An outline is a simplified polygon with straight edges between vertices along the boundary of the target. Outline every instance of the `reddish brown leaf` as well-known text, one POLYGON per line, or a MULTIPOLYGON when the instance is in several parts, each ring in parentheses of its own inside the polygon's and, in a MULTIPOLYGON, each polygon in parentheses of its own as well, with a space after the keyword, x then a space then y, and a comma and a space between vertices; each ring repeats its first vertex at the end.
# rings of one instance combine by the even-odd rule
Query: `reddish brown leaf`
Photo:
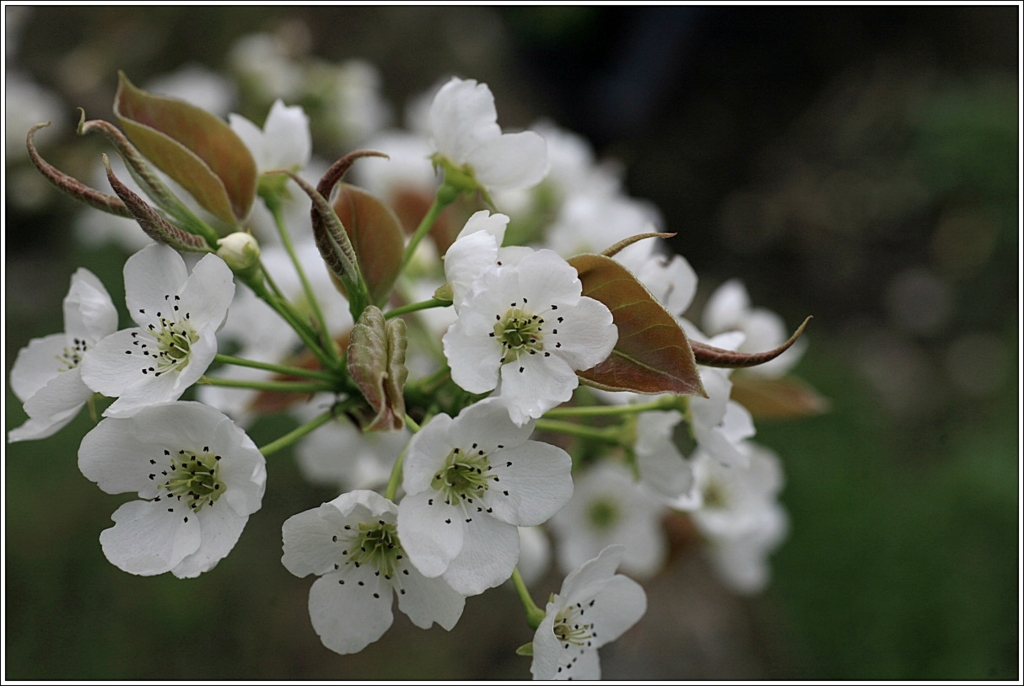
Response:
POLYGON ((570 259, 569 263, 576 269, 583 284, 583 295, 596 299, 609 307, 618 330, 618 341, 610 356, 603 362, 588 370, 577 372, 581 379, 591 385, 608 390, 625 390, 648 394, 663 393, 706 396, 687 337, 674 318, 624 266, 603 255, 583 254, 570 259))
POLYGON ((757 376, 753 374, 736 372, 731 378, 733 383, 731 398, 747 408, 755 418, 782 419, 797 418, 820 414, 828 411, 830 402, 804 381, 792 376, 773 378, 757 376))
POLYGON ((367 286, 370 302, 380 305, 384 303, 401 270, 404 245, 404 236, 399 220, 391 210, 374 196, 349 184, 341 183, 332 207, 344 226, 354 249, 362 276, 367 286))
POLYGON ((130 140, 149 160, 188 191, 200 205, 228 224, 233 225, 248 216, 256 193, 257 173, 255 161, 247 147, 225 122, 214 115, 181 100, 153 95, 137 88, 121 73, 113 110, 130 140))
POLYGON ((370 431, 385 430, 397 431, 403 429, 405 418, 405 408, 403 392, 408 372, 404 364, 407 344, 404 321, 398 318, 387 324, 383 315, 377 307, 371 305, 365 309, 352 331, 348 348, 348 368, 353 381, 358 385, 374 414, 372 418, 365 418, 364 430, 370 431))

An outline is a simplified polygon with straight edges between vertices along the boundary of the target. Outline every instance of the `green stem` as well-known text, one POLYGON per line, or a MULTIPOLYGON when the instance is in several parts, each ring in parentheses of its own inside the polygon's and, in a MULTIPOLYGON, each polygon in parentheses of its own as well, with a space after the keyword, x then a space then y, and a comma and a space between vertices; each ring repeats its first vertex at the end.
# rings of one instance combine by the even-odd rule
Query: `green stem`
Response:
POLYGON ((420 242, 430 231, 442 211, 458 197, 458 190, 444 183, 438 190, 432 204, 411 238, 405 249, 402 262, 402 271, 406 267, 420 242))
POLYGON ((450 378, 451 370, 446 364, 432 374, 410 385, 409 390, 414 393, 429 394, 436 390, 442 384, 450 378))
POLYGON ((678 409, 682 412, 680 398, 675 396, 665 396, 656 400, 645 403, 622 405, 605 405, 566 407, 560 407, 550 410, 544 414, 544 418, 573 417, 613 416, 635 414, 650 411, 678 409))
POLYGON ((287 434, 267 444, 259 449, 264 456, 268 455, 290 445, 319 427, 331 420, 333 416, 333 410, 328 410, 309 422, 300 426, 287 434))
POLYGON ((391 309, 384 315, 385 319, 389 319, 398 316, 417 311, 433 308, 450 306, 452 304, 450 300, 430 299, 425 301, 409 304, 391 309))
MULTIPOLYGON (((394 501, 402 474, 404 458, 408 444, 400 453, 393 467, 384 495, 389 500, 394 501)), ((420 430, 420 426, 410 417, 406 414, 405 422, 412 432, 416 433, 420 430)))
POLYGON ((335 390, 333 384, 312 382, 272 381, 253 381, 226 379, 204 376, 196 383, 215 386, 237 388, 253 389, 258 390, 304 393, 314 393, 335 390))
POLYGON ((595 440, 614 445, 624 445, 619 427, 615 426, 600 428, 591 427, 562 421, 542 418, 537 420, 535 426, 537 430, 552 431, 562 433, 586 439, 595 440))
POLYGON ((304 377, 332 382, 336 381, 336 377, 331 373, 318 370, 305 369, 297 367, 255 361, 221 354, 215 355, 215 362, 270 371, 283 375, 304 377))
MULTIPOLYGON (((257 295, 271 306, 293 329, 310 351, 320 362, 325 368, 338 368, 338 362, 335 358, 324 351, 316 334, 294 311, 288 301, 269 292, 265 284, 259 281, 247 283, 257 295)), ((269 280, 269 275, 261 266, 264 276, 269 280)), ((333 342, 328 341, 332 350, 333 350, 333 342)))
POLYGON ((513 571, 512 575, 512 579, 521 602, 526 612, 528 624, 532 630, 536 630, 546 615, 545 611, 539 608, 533 600, 516 566, 513 571))
POLYGON ((289 233, 285 224, 280 202, 276 201, 265 202, 274 216, 275 223, 284 246, 293 264, 301 282, 306 297, 320 330, 320 335, 324 338, 323 345, 328 354, 336 361, 338 360, 338 353, 330 338, 325 318, 299 259, 296 253, 289 233))

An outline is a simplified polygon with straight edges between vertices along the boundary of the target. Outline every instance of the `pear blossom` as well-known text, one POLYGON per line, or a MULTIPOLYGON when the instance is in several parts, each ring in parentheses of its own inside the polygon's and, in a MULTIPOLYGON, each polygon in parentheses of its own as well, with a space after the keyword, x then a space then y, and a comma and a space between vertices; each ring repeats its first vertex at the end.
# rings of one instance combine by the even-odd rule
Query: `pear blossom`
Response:
POLYGON ((491 192, 531 187, 541 181, 547 172, 547 157, 545 140, 533 131, 503 134, 497 123, 497 114, 492 93, 486 84, 479 84, 475 81, 453 78, 436 93, 429 112, 429 127, 436 152, 435 161, 469 171, 476 183, 491 192))
POLYGON ((476 595, 505 581, 512 573, 520 552, 518 526, 535 526, 544 522, 567 503, 572 495, 571 458, 564 450, 548 444, 528 440, 534 423, 514 424, 501 400, 491 398, 467 407, 454 419, 443 413, 436 415, 410 440, 403 467, 403 484, 406 494, 399 506, 398 531, 414 565, 428 578, 440 577, 463 595, 476 595))
POLYGON ((637 577, 650 577, 661 569, 667 553, 667 547, 660 523, 664 510, 663 502, 640 483, 636 482, 628 469, 620 463, 604 461, 576 478, 574 495, 568 504, 550 520, 549 525, 556 536, 557 557, 562 568, 568 570, 578 567, 609 545, 620 544, 625 545, 624 570, 637 577))
POLYGON ((781 465, 776 453, 747 440, 737 447, 748 456, 749 469, 738 469, 724 465, 704 450, 698 450, 693 457, 694 485, 693 495, 686 495, 671 503, 673 507, 691 512, 691 518, 696 528, 707 541, 707 552, 713 566, 726 586, 740 593, 749 594, 759 592, 767 585, 770 575, 766 557, 784 540, 788 531, 788 516, 776 499, 784 483, 781 465))
POLYGON ((10 382, 15 395, 22 401, 29 418, 23 425, 10 431, 8 437, 10 442, 45 438, 57 432, 71 421, 94 393, 82 380, 81 363, 85 355, 97 342, 117 330, 118 316, 112 300, 101 282, 88 269, 80 268, 72 276, 69 291, 63 301, 65 332, 34 339, 20 351, 10 372, 10 382))
POLYGON ((597 300, 582 295, 582 285, 575 270, 554 252, 547 250, 531 251, 516 259, 515 264, 503 264, 485 270, 474 281, 459 310, 459 317, 441 340, 455 383, 471 393, 483 393, 501 386, 498 395, 508 400, 508 411, 514 423, 521 425, 569 399, 579 382, 575 372, 590 368, 606 359, 617 341, 617 331, 608 308, 597 300))
POLYGON ((262 129, 243 116, 233 113, 229 115, 229 122, 232 129, 242 140, 252 153, 260 174, 273 170, 284 169, 294 171, 302 169, 308 164, 312 153, 312 143, 308 117, 300 106, 287 106, 278 98, 271 107, 262 129))
POLYGON ((598 680, 601 676, 598 648, 617 639, 637 622, 646 613, 647 601, 643 588, 633 580, 615 572, 626 553, 625 546, 613 545, 605 548, 594 558, 586 562, 567 576, 558 594, 554 594, 545 609, 545 616, 534 634, 531 673, 536 680, 598 680))
POLYGON ((103 416, 124 416, 148 405, 175 400, 206 371, 217 352, 216 331, 223 323, 234 292, 233 274, 222 259, 214 255, 204 256, 189 274, 180 255, 168 245, 153 244, 129 258, 124 268, 126 297, 129 312, 138 327, 116 332, 99 341, 82 363, 82 378, 91 389, 117 399, 105 412, 103 416))
POLYGON ((673 429, 683 418, 680 413, 671 411, 642 412, 637 418, 634 451, 641 482, 655 493, 668 498, 674 498, 690 490, 694 480, 691 466, 679 451, 673 441, 673 429))
POLYGON ((343 417, 330 422, 304 438, 296 447, 296 460, 304 477, 312 483, 334 487, 340 492, 355 489, 376 489, 387 483, 392 467, 411 436, 408 430, 397 432, 376 432, 364 433, 347 418, 343 417))
POLYGON ((399 607, 417 627, 427 629, 435 622, 450 631, 461 616, 466 599, 439 578, 427 578, 409 561, 396 528, 397 507, 391 502, 373 491, 359 490, 343 494, 330 502, 291 517, 283 525, 283 564, 294 575, 302 577, 312 574, 319 576, 310 589, 309 610, 313 626, 325 646, 340 654, 356 653, 380 638, 393 622, 393 594, 397 594, 399 607))
POLYGON ((137 492, 141 499, 122 504, 112 515, 115 526, 102 532, 99 539, 106 558, 125 572, 146 576, 170 572, 180 578, 192 578, 214 567, 235 545, 250 515, 260 508, 266 480, 265 460, 250 438, 227 417, 211 407, 195 402, 181 401, 144 407, 128 418, 106 418, 84 437, 78 453, 79 468, 86 477, 110 494, 137 492))

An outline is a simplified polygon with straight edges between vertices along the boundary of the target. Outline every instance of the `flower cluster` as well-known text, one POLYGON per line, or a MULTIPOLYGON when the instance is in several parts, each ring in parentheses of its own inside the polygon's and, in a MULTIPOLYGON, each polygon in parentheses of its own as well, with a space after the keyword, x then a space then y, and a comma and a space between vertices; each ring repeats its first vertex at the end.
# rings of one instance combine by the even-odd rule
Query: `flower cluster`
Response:
POLYGON ((669 254, 655 209, 626 195, 615 168, 597 163, 584 140, 543 123, 528 131, 503 132, 487 85, 454 77, 441 86, 413 131, 361 131, 368 147, 328 165, 312 158, 310 119, 300 107, 284 105, 300 84, 326 68, 294 61, 270 36, 240 42, 232 56, 244 90, 275 98, 262 128, 238 114, 225 121, 186 102, 140 90, 123 77, 113 108, 125 133, 105 122, 84 122, 81 129, 105 133, 121 160, 103 167, 114 195, 90 188, 48 165, 29 142, 30 154, 44 176, 94 209, 127 218, 144 244, 124 264, 125 304, 134 326, 118 330, 117 309, 98 278, 82 268, 74 274, 64 306, 65 332, 33 341, 17 356, 10 382, 29 419, 8 434, 11 441, 46 438, 68 424, 85 404, 104 416, 80 443, 81 472, 107 493, 138 493, 113 513, 114 526, 99 534, 103 552, 114 565, 131 574, 194 577, 212 569, 234 546, 265 494, 267 457, 291 445, 304 476, 340 494, 283 522, 283 565, 297 577, 315 575, 308 597, 311 624, 327 649, 355 653, 381 637, 393 622, 393 601, 420 628, 455 626, 467 599, 510 581, 524 606, 534 678, 600 678, 597 649, 622 635, 644 615, 647 597, 637 580, 657 574, 668 558, 664 517, 689 517, 723 583, 741 593, 758 592, 768 581, 767 557, 788 531, 786 514, 776 500, 783 478, 777 456, 753 442, 753 415, 732 392, 741 386, 767 395, 799 355, 775 314, 752 308, 740 282, 728 281, 711 297, 700 328, 685 317, 697 288, 696 274, 682 256, 669 254), (243 429, 271 411, 290 413, 299 427, 258 449, 243 429), (533 601, 529 586, 542 583, 549 564, 549 532, 566 579, 543 607, 533 601), (759 376, 730 370, 766 364, 759 376), (351 167, 363 185, 341 183, 351 167))

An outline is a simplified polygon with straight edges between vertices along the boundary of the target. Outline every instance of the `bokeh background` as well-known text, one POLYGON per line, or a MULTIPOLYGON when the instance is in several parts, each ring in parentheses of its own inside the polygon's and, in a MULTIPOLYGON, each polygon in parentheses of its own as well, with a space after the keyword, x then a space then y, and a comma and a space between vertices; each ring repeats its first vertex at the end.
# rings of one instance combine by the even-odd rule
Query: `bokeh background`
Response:
MULTIPOLYGON (((792 535, 772 558, 774 579, 767 592, 749 599, 724 590, 701 557, 681 552, 647 588, 651 607, 639 626, 601 653, 607 679, 1020 679, 1019 254, 1019 21, 1018 7, 307 7, 6 7, 6 78, 34 82, 59 114, 43 152, 60 167, 87 175, 98 153, 97 142, 73 136, 78 105, 92 117, 108 118, 119 68, 140 84, 191 63, 225 71, 229 47, 241 36, 264 30, 288 36, 309 55, 334 63, 361 57, 376 66, 396 123, 406 102, 450 73, 487 82, 495 93, 502 126, 522 129, 542 116, 591 139, 599 155, 623 162, 629 194, 655 203, 701 280, 698 302, 728 277, 743 278, 756 304, 779 311, 791 326, 813 313, 808 350, 796 372, 831 401, 830 413, 798 421, 758 423, 758 440, 781 454, 788 480, 782 499, 792 518, 792 535)), ((105 562, 97 538, 117 505, 77 471, 75 451, 90 422, 85 413, 50 440, 4 446, 4 660, 8 679, 528 679, 529 661, 512 653, 531 638, 514 595, 498 588, 471 600, 453 632, 416 630, 399 612, 389 634, 357 656, 340 657, 322 648, 309 623, 305 602, 310 581, 293 578, 279 563, 281 522, 333 495, 306 487, 288 455, 273 456, 267 497, 230 556, 198 580, 132 577, 105 562)), ((21 152, 25 128, 6 99, 4 373, 28 339, 61 330, 60 303, 74 268, 88 266, 121 301, 123 252, 115 246, 85 247, 71 233, 76 205, 39 182, 21 152)), ((5 383, 6 427, 21 425, 25 414, 5 383)), ((283 428, 272 423, 252 436, 261 445, 283 428)), ((258 121, 265 115, 236 100, 232 107, 258 121)), ((325 157, 339 152, 321 135, 316 150, 325 157)), ((552 576, 537 597, 557 589, 560 578, 552 576)))

